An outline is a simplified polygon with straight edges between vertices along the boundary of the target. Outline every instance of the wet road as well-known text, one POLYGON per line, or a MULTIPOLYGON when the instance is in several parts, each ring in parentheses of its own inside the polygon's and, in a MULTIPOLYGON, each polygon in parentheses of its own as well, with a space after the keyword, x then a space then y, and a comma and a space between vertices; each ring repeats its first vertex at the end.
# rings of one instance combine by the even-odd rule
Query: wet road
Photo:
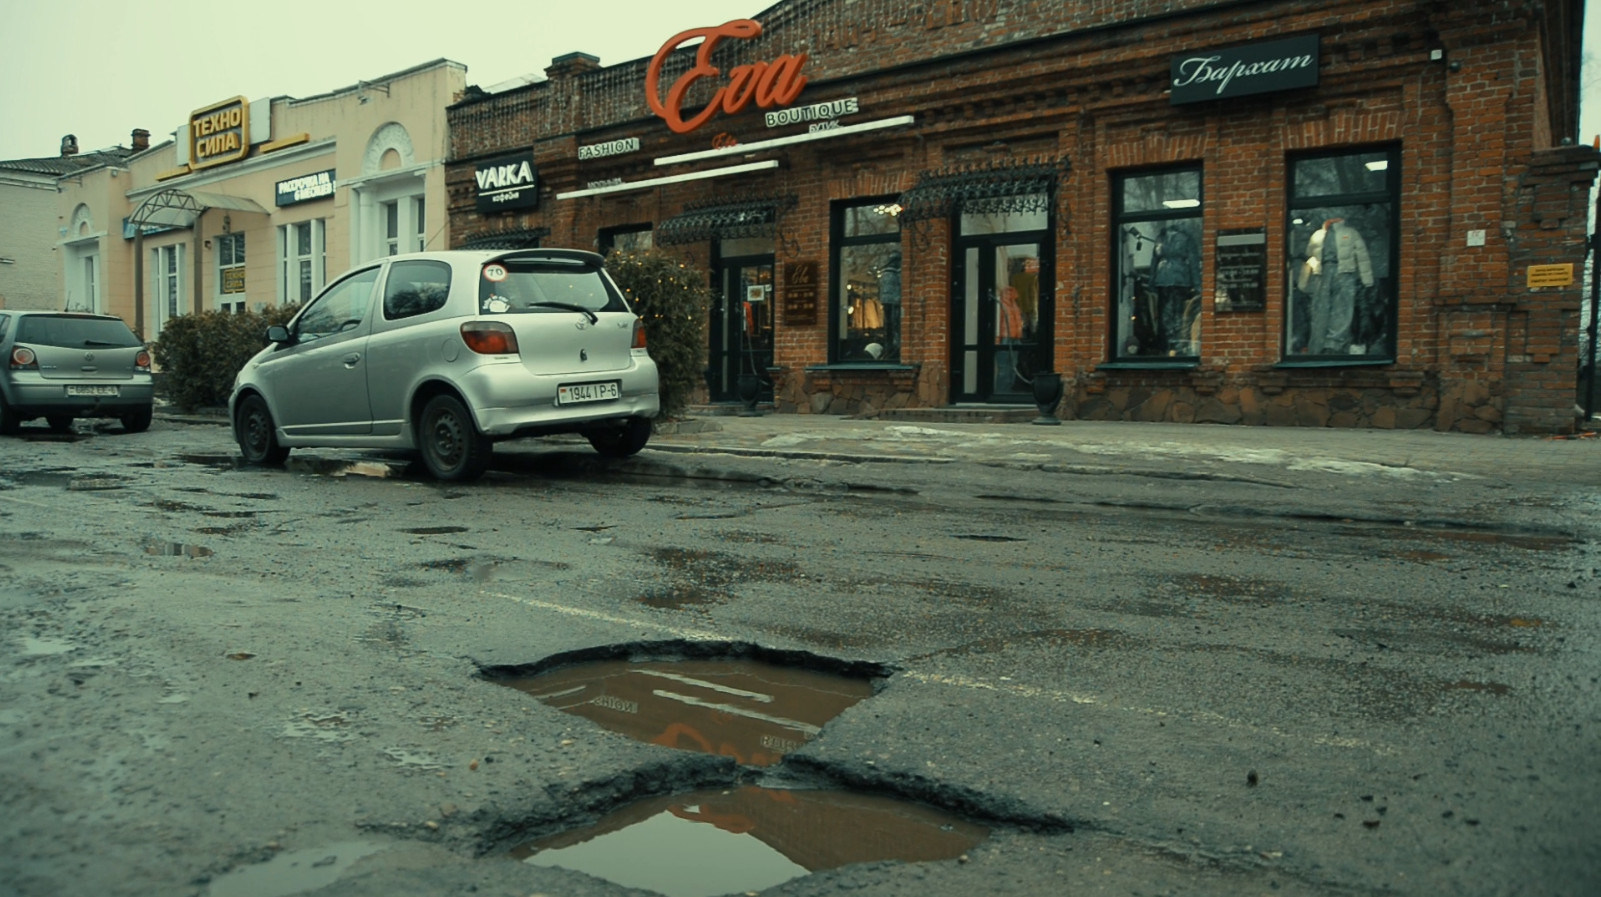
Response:
MULTIPOLYGON (((1168 468, 1074 476, 975 464, 896 465, 656 451, 608 465, 578 443, 507 446, 484 482, 451 488, 411 477, 396 458, 296 451, 287 470, 237 469, 224 428, 161 421, 136 437, 79 423, 81 439, 0 439, 0 839, 0 877, 25 894, 442 894, 621 894, 620 885, 514 853, 615 816, 651 817, 684 791, 675 817, 706 816, 720 832, 758 823, 749 788, 810 788, 948 813, 978 840, 939 860, 839 853, 848 822, 764 823, 762 841, 797 870, 704 886, 784 895, 861 894, 1589 894, 1601 887, 1597 580, 1593 489, 1374 473, 1168 468), (610 687, 579 717, 496 679, 589 660, 645 669, 672 685, 610 687), (795 678, 847 673, 873 692, 817 717, 784 704, 795 678), (722 683, 691 664, 732 655, 793 670, 722 683), (639 733, 599 724, 607 712, 643 722, 639 733)), ((602 854, 599 869, 648 867, 617 882, 669 892, 678 887, 622 841, 602 854)), ((700 866, 743 869, 742 848, 718 844, 700 866)), ((886 828, 863 806, 860 832, 886 828)))

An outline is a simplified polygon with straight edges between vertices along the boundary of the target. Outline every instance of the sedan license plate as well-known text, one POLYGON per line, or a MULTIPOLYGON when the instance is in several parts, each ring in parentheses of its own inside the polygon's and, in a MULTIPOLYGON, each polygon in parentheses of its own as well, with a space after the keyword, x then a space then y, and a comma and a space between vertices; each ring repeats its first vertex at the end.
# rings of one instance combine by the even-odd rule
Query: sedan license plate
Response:
POLYGON ((620 398, 620 385, 618 380, 592 383, 559 385, 557 403, 563 405, 614 400, 620 398))
POLYGON ((67 385, 65 394, 70 397, 117 397, 120 393, 119 387, 114 385, 67 385))

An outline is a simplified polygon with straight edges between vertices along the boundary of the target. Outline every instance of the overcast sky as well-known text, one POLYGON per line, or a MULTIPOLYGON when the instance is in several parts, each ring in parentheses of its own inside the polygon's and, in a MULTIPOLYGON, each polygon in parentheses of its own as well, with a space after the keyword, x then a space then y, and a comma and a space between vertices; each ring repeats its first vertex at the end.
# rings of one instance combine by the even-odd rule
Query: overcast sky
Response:
MULTIPOLYGON (((666 39, 682 30, 758 15, 778 0, 468 0, 461 2, 346 3, 339 0, 278 0, 268 3, 167 0, 153 5, 117 0, 8 0, 0 29, 0 160, 56 156, 63 134, 76 134, 83 152, 129 143, 133 128, 146 128, 157 143, 179 127, 193 110, 238 94, 254 100, 275 96, 310 97, 443 57, 467 65, 467 82, 486 87, 543 70, 555 56, 577 51, 594 54, 605 66, 652 55, 666 39)), ((1589 12, 1585 29, 1585 102, 1579 140, 1587 142, 1601 131, 1601 13, 1589 12)))

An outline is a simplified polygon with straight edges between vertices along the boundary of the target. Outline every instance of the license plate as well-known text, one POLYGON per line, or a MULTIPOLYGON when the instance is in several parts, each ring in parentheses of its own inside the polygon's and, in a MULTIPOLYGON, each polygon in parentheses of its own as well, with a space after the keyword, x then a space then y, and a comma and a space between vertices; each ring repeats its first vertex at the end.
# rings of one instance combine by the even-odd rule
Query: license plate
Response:
POLYGON ((116 397, 121 393, 119 387, 114 385, 84 385, 74 386, 69 384, 66 388, 66 395, 72 397, 99 397, 103 396, 116 397))
POLYGON ((614 400, 620 398, 620 386, 618 380, 592 383, 559 385, 557 403, 563 405, 614 400))

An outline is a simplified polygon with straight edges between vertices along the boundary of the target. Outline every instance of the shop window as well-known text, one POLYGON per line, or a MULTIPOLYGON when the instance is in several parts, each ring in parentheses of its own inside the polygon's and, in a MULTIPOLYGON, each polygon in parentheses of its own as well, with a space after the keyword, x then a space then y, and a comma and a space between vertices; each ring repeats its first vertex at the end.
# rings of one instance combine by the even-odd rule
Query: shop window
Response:
POLYGON ((1202 173, 1199 167, 1121 175, 1115 181, 1116 216, 1114 357, 1115 361, 1196 360, 1201 352, 1202 211, 1202 173))
POLYGON ((400 201, 382 203, 383 227, 383 254, 390 256, 400 253, 400 201))
POLYGON ((309 301, 324 284, 326 260, 326 227, 323 218, 280 226, 278 230, 279 250, 279 283, 278 304, 302 304, 309 301))
POLYGON ((181 314, 182 300, 182 279, 181 274, 183 245, 171 245, 156 248, 151 251, 151 280, 155 331, 158 335, 167 321, 181 314))
POLYGON ((1397 229, 1399 152, 1393 148, 1294 158, 1289 162, 1289 203, 1286 236, 1287 275, 1284 353, 1285 362, 1350 362, 1394 360, 1397 297, 1392 273, 1397 250, 1397 229))
POLYGON ((217 267, 217 307, 222 310, 229 310, 234 299, 246 293, 246 268, 245 233, 225 233, 214 238, 217 267))
POLYGON ((615 250, 626 252, 641 252, 651 250, 654 242, 652 226, 648 224, 615 227, 602 229, 599 233, 597 242, 599 254, 606 255, 615 250))
POLYGON ((893 197, 880 200, 835 205, 833 218, 831 304, 831 362, 896 363, 900 362, 902 249, 900 228, 893 197))

